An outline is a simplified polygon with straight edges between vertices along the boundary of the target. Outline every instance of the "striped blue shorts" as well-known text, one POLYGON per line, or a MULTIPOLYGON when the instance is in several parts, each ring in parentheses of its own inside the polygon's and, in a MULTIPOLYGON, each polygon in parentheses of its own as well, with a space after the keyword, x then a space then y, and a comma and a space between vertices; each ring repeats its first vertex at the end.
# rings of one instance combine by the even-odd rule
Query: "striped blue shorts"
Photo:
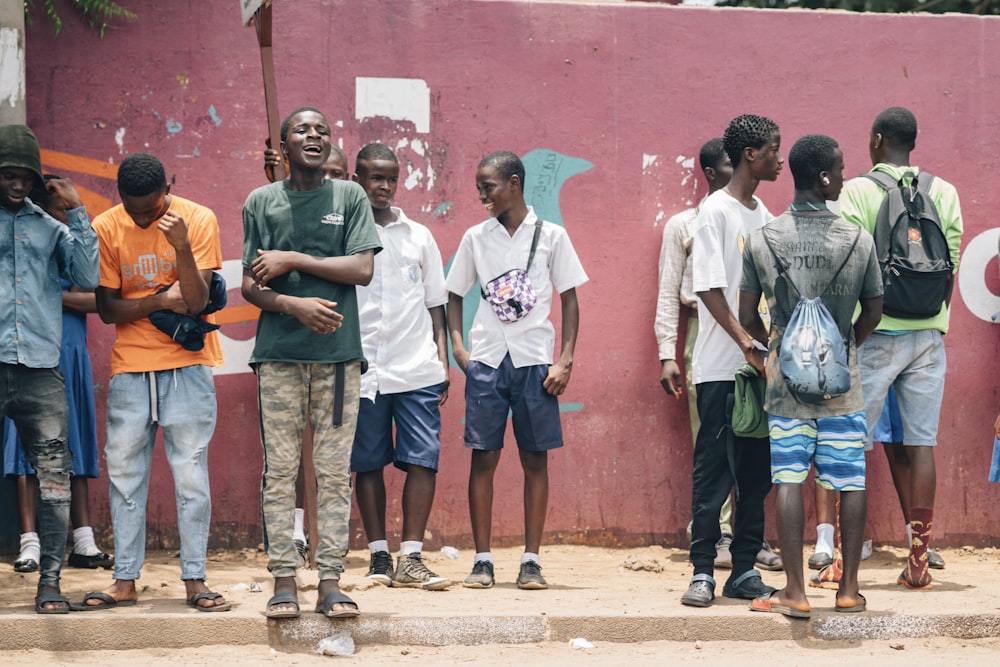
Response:
POLYGON ((818 485, 826 489, 841 491, 865 490, 865 442, 867 427, 865 411, 863 410, 846 415, 809 420, 768 416, 769 426, 772 482, 776 484, 804 484, 812 461, 815 466, 815 478, 818 485))

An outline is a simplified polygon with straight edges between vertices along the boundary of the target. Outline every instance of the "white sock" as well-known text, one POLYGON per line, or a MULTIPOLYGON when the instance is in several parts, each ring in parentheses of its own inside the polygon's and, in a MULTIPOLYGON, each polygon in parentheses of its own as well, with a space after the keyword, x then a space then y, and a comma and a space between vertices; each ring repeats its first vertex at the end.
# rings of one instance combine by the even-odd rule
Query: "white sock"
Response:
POLYGON ((817 525, 817 538, 815 551, 825 553, 832 556, 834 552, 833 538, 835 529, 834 524, 824 523, 817 525))
POLYGON ((540 566, 540 562, 539 555, 536 553, 524 552, 521 557, 521 565, 529 561, 533 561, 540 566))
POLYGON ((73 530, 73 542, 74 540, 73 553, 80 554, 86 556, 96 556, 101 552, 96 545, 92 527, 88 526, 83 526, 73 530))
POLYGON ((367 543, 371 552, 371 553, 384 552, 388 552, 389 550, 387 540, 378 540, 367 543))
POLYGON ((478 562, 483 561, 492 564, 494 563, 493 553, 489 552, 477 552, 474 557, 474 562, 478 562))
POLYGON ((304 508, 296 508, 295 511, 293 535, 293 540, 299 540, 305 543, 307 540, 304 531, 304 508))
POLYGON ((422 541, 402 541, 400 544, 400 555, 405 556, 414 553, 422 553, 422 541))
POLYGON ((40 562, 40 540, 37 532, 30 532, 20 534, 20 550, 18 560, 33 560, 37 563, 40 562))
POLYGON ((905 529, 906 535, 906 548, 910 548, 912 541, 912 530, 911 526, 908 522, 905 529))

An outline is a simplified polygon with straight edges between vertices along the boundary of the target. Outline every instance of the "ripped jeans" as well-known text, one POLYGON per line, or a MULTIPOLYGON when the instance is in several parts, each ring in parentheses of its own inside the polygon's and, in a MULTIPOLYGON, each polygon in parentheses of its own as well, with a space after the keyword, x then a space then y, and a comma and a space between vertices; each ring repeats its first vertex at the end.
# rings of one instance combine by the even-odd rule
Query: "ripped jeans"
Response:
MULTIPOLYGON (((142 373, 119 373, 111 378, 108 389, 106 458, 110 488, 110 501, 115 547, 114 580, 137 580, 144 562, 146 539, 147 505, 153 449, 158 425, 163 431, 164 451, 174 480, 182 580, 204 579, 211 509, 207 449, 215 428, 217 407, 212 369, 202 364, 175 369, 142 373)), ((171 519, 158 506, 153 521, 162 522, 171 519)))
POLYGON ((61 567, 65 557, 71 495, 70 488, 70 475, 72 468, 72 457, 68 445, 68 410, 63 377, 58 368, 31 368, 17 364, 0 364, 0 442, 2 442, 2 415, 10 417, 16 426, 28 461, 36 470, 39 482, 40 498, 38 513, 38 530, 40 542, 39 586, 59 586, 61 567))

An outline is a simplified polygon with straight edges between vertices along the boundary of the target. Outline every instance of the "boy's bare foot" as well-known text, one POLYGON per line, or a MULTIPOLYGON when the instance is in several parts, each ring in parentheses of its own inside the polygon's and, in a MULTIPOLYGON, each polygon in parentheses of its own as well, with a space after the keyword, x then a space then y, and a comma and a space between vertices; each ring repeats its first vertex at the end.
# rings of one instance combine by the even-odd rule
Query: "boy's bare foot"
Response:
POLYGON ((211 591, 203 580, 199 579, 185 580, 186 594, 187 604, 201 611, 222 611, 229 610, 232 606, 221 594, 211 591))
POLYGON ((300 614, 300 609, 297 600, 297 588, 294 576, 276 577, 274 581, 274 594, 268 602, 266 613, 267 618, 297 618, 300 614))

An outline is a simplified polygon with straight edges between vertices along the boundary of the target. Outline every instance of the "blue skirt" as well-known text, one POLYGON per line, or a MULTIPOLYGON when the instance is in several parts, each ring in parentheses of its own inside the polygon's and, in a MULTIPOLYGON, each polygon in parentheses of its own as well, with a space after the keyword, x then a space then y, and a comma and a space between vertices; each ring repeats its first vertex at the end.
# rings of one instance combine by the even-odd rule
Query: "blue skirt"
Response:
MULTIPOLYGON (((75 475, 96 478, 99 474, 94 387, 90 357, 86 345, 86 314, 63 310, 63 334, 59 367, 65 379, 65 387, 69 410, 69 446, 73 456, 73 471, 75 475)), ((5 418, 3 444, 4 474, 9 476, 34 475, 35 471, 27 461, 13 422, 5 418)))

